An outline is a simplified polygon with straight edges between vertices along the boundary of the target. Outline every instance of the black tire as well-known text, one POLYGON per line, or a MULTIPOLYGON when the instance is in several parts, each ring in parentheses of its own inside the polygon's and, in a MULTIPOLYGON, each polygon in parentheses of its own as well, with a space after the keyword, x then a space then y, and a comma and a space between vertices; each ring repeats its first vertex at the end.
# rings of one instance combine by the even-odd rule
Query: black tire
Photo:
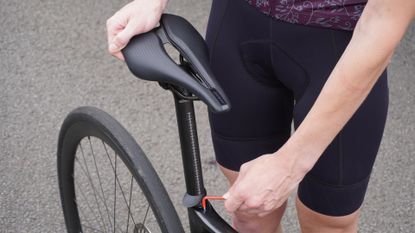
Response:
POLYGON ((74 110, 66 117, 61 128, 59 136, 57 159, 57 166, 61 201, 66 225, 68 232, 74 233, 94 231, 99 232, 106 232, 109 227, 111 232, 126 232, 125 230, 133 232, 152 232, 144 225, 150 208, 155 218, 154 224, 158 226, 160 232, 180 233, 184 231, 179 218, 168 195, 157 174, 144 153, 129 133, 113 118, 103 111, 93 107, 81 107, 74 110), (136 204, 131 199, 136 197, 135 191, 133 194, 134 183, 139 184, 135 186, 141 190, 148 204, 144 218, 143 223, 130 223, 137 215, 136 211, 132 214, 131 205, 136 204), (104 163, 106 158, 114 171, 113 177, 103 175, 109 169, 99 172, 98 164, 104 163), (126 166, 125 174, 129 173, 131 184, 124 182, 117 174, 123 167, 117 164, 118 159, 126 166), (127 220, 126 228, 120 227, 118 217, 127 209, 127 220), (91 145, 96 142, 102 143, 105 153, 96 153, 91 145), (93 159, 84 155, 85 142, 80 140, 88 140, 93 159), (113 197, 106 195, 104 190, 111 190, 101 185, 109 183, 114 193, 113 197), (129 196, 122 187, 130 184, 129 196), (86 217, 84 211, 90 212, 91 220, 86 217), (115 209, 124 203, 125 207, 121 210, 115 209), (76 157, 80 150, 83 158, 76 157), (99 182, 100 187, 94 184, 94 180, 99 182), (92 195, 91 190, 95 198, 90 198, 88 194, 92 195), (85 160, 85 165, 81 164, 81 160, 85 160), (86 204, 80 204, 83 198, 86 204), (99 155, 102 154, 103 158, 99 160, 99 155), (112 200, 111 206, 106 204, 112 200), (83 183, 83 173, 86 177, 83 183), (113 216, 110 216, 112 206, 113 216), (114 153, 109 151, 110 147, 114 153), (105 205, 100 207, 100 203, 105 205), (117 189, 119 192, 117 197, 117 189))

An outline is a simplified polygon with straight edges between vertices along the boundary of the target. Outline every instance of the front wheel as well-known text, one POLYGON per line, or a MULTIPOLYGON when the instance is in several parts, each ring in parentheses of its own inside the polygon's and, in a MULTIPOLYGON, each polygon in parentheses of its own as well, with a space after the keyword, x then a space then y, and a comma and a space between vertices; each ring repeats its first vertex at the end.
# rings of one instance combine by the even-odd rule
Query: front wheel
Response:
POLYGON ((60 131, 57 157, 59 186, 62 206, 66 225, 69 233, 90 232, 128 232, 141 233, 167 232, 175 233, 184 231, 177 214, 166 191, 154 169, 141 149, 132 137, 118 122, 105 112, 93 107, 80 107, 71 112, 65 119, 60 131))

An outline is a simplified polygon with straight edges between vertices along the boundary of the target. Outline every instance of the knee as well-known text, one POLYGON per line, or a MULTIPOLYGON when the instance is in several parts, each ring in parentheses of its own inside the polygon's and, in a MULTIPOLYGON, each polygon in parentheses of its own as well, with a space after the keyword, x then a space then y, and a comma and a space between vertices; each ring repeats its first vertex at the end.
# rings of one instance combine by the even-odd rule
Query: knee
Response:
POLYGON ((237 214, 233 216, 232 221, 233 227, 240 233, 276 233, 279 226, 279 221, 278 223, 276 219, 273 219, 273 221, 267 221, 265 220, 266 216, 261 218, 256 216, 243 216, 239 214, 237 214))
POLYGON ((241 233, 246 232, 257 232, 258 228, 257 228, 259 224, 256 218, 257 217, 252 216, 250 219, 248 216, 246 216, 239 214, 235 214, 232 218, 232 224, 235 229, 239 232, 241 233))
POLYGON ((312 233, 316 232, 321 233, 356 233, 359 215, 359 209, 353 213, 346 216, 335 217, 331 216, 324 215, 316 212, 312 210, 307 207, 297 199, 296 201, 296 205, 302 233, 312 233))
POLYGON ((321 218, 317 220, 316 219, 307 221, 308 220, 302 221, 301 222, 301 228, 303 233, 338 233, 357 233, 357 221, 353 220, 343 219, 333 219, 333 217, 325 217, 328 219, 323 219, 321 218))
POLYGON ((243 233, 278 233, 282 232, 280 226, 280 222, 285 210, 286 204, 282 206, 275 211, 265 216, 261 217, 256 216, 252 215, 248 215, 237 212, 233 215, 232 222, 233 226, 238 232, 243 233))

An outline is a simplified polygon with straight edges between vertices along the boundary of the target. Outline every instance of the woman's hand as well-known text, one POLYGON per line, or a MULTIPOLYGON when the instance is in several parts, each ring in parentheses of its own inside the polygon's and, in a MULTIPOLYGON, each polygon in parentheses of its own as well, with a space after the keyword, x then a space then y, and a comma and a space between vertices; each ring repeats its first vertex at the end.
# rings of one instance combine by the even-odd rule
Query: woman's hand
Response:
POLYGON ((120 59, 125 60, 120 50, 125 47, 131 38, 135 35, 149 31, 157 25, 164 10, 167 4, 168 0, 135 0, 126 5, 107 20, 108 49, 111 54, 120 59))
POLYGON ((228 212, 233 213, 236 211, 249 215, 254 215, 263 216, 268 214, 283 204, 287 200, 289 196, 296 188, 313 164, 305 166, 297 162, 296 156, 292 153, 286 150, 282 149, 273 154, 266 154, 242 165, 237 179, 233 185, 224 196, 226 198, 225 207, 228 212))

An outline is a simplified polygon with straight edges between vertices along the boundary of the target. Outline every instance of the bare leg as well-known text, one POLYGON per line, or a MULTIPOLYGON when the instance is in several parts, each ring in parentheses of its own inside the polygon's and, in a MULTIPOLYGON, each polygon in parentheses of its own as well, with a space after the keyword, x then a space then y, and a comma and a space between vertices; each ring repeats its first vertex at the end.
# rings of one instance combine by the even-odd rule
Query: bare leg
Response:
POLYGON ((358 221, 360 210, 358 210, 350 215, 338 217, 329 216, 318 213, 310 209, 301 202, 297 195, 296 202, 296 207, 301 229, 302 233, 356 233, 358 229, 358 221))

